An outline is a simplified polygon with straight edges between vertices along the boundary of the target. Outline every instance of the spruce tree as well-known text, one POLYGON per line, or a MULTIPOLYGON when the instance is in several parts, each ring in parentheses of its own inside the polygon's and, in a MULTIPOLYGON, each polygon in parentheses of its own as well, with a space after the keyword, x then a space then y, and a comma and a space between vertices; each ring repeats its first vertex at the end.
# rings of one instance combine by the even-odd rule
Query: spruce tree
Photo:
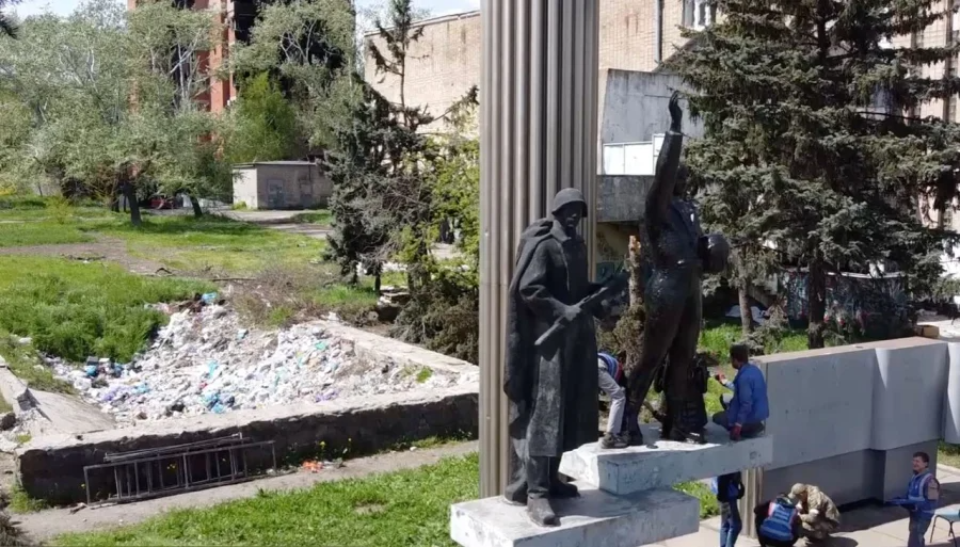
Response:
POLYGON ((954 73, 935 79, 923 74, 922 67, 956 62, 958 47, 922 47, 908 37, 949 16, 936 0, 794 0, 774 3, 768 0, 715 0, 719 22, 701 32, 685 32, 692 41, 669 62, 669 68, 682 75, 692 89, 691 112, 705 122, 706 138, 691 144, 687 156, 703 197, 704 220, 728 235, 738 257, 734 279, 744 283, 783 264, 794 264, 807 272, 808 346, 823 347, 827 276, 841 272, 869 273, 880 263, 900 269, 914 297, 927 290, 940 274, 939 257, 954 235, 925 221, 925 195, 940 209, 950 208, 957 193, 958 125, 918 114, 921 106, 940 99, 956 100, 960 82, 954 73))
POLYGON ((381 250, 389 239, 389 227, 379 207, 375 207, 373 195, 383 186, 388 173, 384 143, 385 135, 390 133, 392 124, 389 114, 389 104, 358 75, 339 81, 334 92, 338 114, 329 126, 334 145, 326 165, 334 187, 330 207, 333 217, 333 232, 328 238, 328 258, 336 260, 340 266, 342 274, 353 283, 357 283, 357 268, 362 267, 366 273, 375 277, 378 293, 383 263, 381 250))

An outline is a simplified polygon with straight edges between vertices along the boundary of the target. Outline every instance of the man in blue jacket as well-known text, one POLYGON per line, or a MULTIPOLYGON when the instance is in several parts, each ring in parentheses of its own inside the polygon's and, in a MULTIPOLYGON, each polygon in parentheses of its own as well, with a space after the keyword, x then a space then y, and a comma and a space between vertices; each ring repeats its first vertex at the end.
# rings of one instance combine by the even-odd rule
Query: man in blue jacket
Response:
POLYGON ((924 452, 916 452, 913 457, 912 465, 914 474, 907 488, 906 496, 893 499, 891 503, 902 506, 909 511, 909 526, 908 547, 921 547, 925 545, 924 536, 930 525, 940 497, 940 485, 929 469, 929 455, 924 452))
POLYGON ((737 372, 733 382, 728 382, 722 373, 716 375, 716 379, 725 387, 734 391, 728 403, 725 397, 721 397, 721 403, 725 410, 713 415, 713 422, 724 427, 729 431, 731 439, 735 441, 743 437, 747 438, 761 435, 765 429, 764 422, 769 416, 768 396, 764 377, 759 368, 749 362, 749 351, 746 345, 737 344, 730 347, 731 364, 737 372))

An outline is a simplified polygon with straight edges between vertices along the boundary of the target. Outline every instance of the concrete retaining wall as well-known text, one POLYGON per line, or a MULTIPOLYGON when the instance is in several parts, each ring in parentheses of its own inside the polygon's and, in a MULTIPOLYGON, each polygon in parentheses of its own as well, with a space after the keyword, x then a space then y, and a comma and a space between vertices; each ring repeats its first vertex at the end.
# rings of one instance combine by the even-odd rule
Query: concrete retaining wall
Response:
MULTIPOLYGON (((297 463, 306 458, 342 456, 345 449, 352 455, 363 455, 383 450, 397 443, 435 436, 476 435, 478 430, 478 385, 469 384, 432 393, 413 392, 325 403, 277 407, 161 422, 135 429, 119 429, 76 436, 55 435, 38 438, 17 450, 19 478, 23 488, 30 496, 57 504, 67 504, 85 500, 83 466, 101 463, 106 453, 157 448, 211 439, 239 433, 253 441, 274 440, 278 462, 297 463), (320 442, 325 443, 324 454, 320 454, 320 442)), ((114 489, 112 473, 90 477, 91 487, 101 500, 114 489)), ((254 469, 265 469, 271 466, 269 450, 252 455, 247 464, 254 469)))
POLYGON ((902 493, 911 475, 910 459, 916 451, 926 451, 934 463, 940 438, 960 438, 960 394, 948 391, 948 377, 960 385, 960 352, 950 343, 922 338, 909 338, 881 342, 767 356, 756 360, 767 380, 771 412, 766 431, 775 438, 773 463, 763 469, 748 473, 748 495, 743 501, 746 531, 752 529, 752 505, 788 490, 796 482, 818 484, 838 505, 873 499, 882 500, 902 493))

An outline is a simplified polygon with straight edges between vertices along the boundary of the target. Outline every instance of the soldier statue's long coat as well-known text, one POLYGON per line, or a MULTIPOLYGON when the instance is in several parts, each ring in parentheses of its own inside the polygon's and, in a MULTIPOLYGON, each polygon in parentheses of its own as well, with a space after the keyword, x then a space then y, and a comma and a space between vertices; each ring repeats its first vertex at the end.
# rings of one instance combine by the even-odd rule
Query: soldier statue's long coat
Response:
POLYGON ((594 317, 586 311, 565 329, 552 355, 541 355, 533 342, 560 318, 565 305, 574 305, 597 287, 589 282, 587 249, 580 235, 570 237, 551 219, 540 219, 525 230, 518 247, 516 268, 509 290, 507 317, 507 339, 504 389, 509 401, 510 438, 521 442, 527 454, 518 454, 523 460, 528 456, 560 457, 563 452, 598 439, 598 376, 596 370, 597 348, 594 317))

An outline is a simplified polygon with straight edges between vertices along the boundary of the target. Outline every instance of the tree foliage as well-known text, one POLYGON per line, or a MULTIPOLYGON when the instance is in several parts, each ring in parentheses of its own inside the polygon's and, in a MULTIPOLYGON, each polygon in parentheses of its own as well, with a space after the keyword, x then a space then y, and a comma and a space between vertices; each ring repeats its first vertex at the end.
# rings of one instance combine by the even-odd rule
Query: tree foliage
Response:
POLYGON ((178 9, 168 2, 144 2, 128 13, 123 6, 107 0, 92 0, 66 19, 50 15, 30 18, 23 23, 19 39, 0 48, 0 68, 6 75, 2 85, 7 91, 0 103, 20 116, 29 111, 29 130, 12 140, 1 141, 4 171, 35 180, 44 179, 67 189, 111 199, 120 192, 131 202, 131 221, 140 222, 136 201, 153 191, 184 192, 196 197, 221 197, 228 189, 233 176, 217 152, 218 144, 211 139, 219 123, 202 105, 211 77, 200 56, 213 47, 223 28, 209 12, 178 9))
POLYGON ((0 0, 0 37, 15 38, 17 34, 17 28, 13 21, 1 11, 5 8, 17 2, 14 0, 0 0))
POLYGON ((293 159, 301 155, 298 146, 300 139, 297 113, 268 73, 262 73, 243 83, 240 89, 239 99, 229 112, 229 131, 227 137, 227 157, 231 163, 241 163, 293 159))
POLYGON ((389 115, 389 106, 383 98, 358 76, 337 81, 335 96, 338 104, 334 105, 343 115, 333 118, 329 129, 334 144, 327 167, 333 183, 331 210, 333 214, 333 233, 328 236, 328 257, 339 262, 342 274, 353 283, 357 282, 358 267, 378 278, 378 288, 384 260, 381 250, 389 239, 390 227, 385 217, 375 205, 376 192, 388 175, 386 151, 382 144, 393 123, 389 115))
POLYGON ((330 126, 336 123, 327 116, 330 102, 339 100, 332 96, 334 82, 343 77, 349 77, 354 53, 354 14, 349 3, 342 0, 314 0, 266 4, 261 6, 256 23, 253 27, 249 44, 238 43, 232 48, 229 66, 241 80, 267 72, 295 105, 301 132, 314 146, 330 146, 333 141, 330 126))
POLYGON ((810 348, 823 346, 827 275, 843 272, 871 273, 879 263, 900 269, 914 294, 926 290, 940 273, 939 258, 951 234, 924 223, 922 197, 932 197, 939 206, 951 203, 957 192, 957 124, 916 115, 922 105, 957 95, 960 79, 950 75, 935 79, 921 73, 921 68, 957 57, 958 47, 886 46, 885 40, 920 31, 948 16, 934 0, 864 0, 860 1, 814 0, 774 3, 763 0, 715 0, 716 7, 723 15, 715 25, 699 33, 686 33, 693 41, 669 63, 696 91, 690 98, 692 112, 704 119, 706 138, 690 146, 688 157, 704 194, 704 219, 730 236, 738 258, 737 277, 751 277, 783 264, 793 264, 808 273, 806 292, 810 348))

